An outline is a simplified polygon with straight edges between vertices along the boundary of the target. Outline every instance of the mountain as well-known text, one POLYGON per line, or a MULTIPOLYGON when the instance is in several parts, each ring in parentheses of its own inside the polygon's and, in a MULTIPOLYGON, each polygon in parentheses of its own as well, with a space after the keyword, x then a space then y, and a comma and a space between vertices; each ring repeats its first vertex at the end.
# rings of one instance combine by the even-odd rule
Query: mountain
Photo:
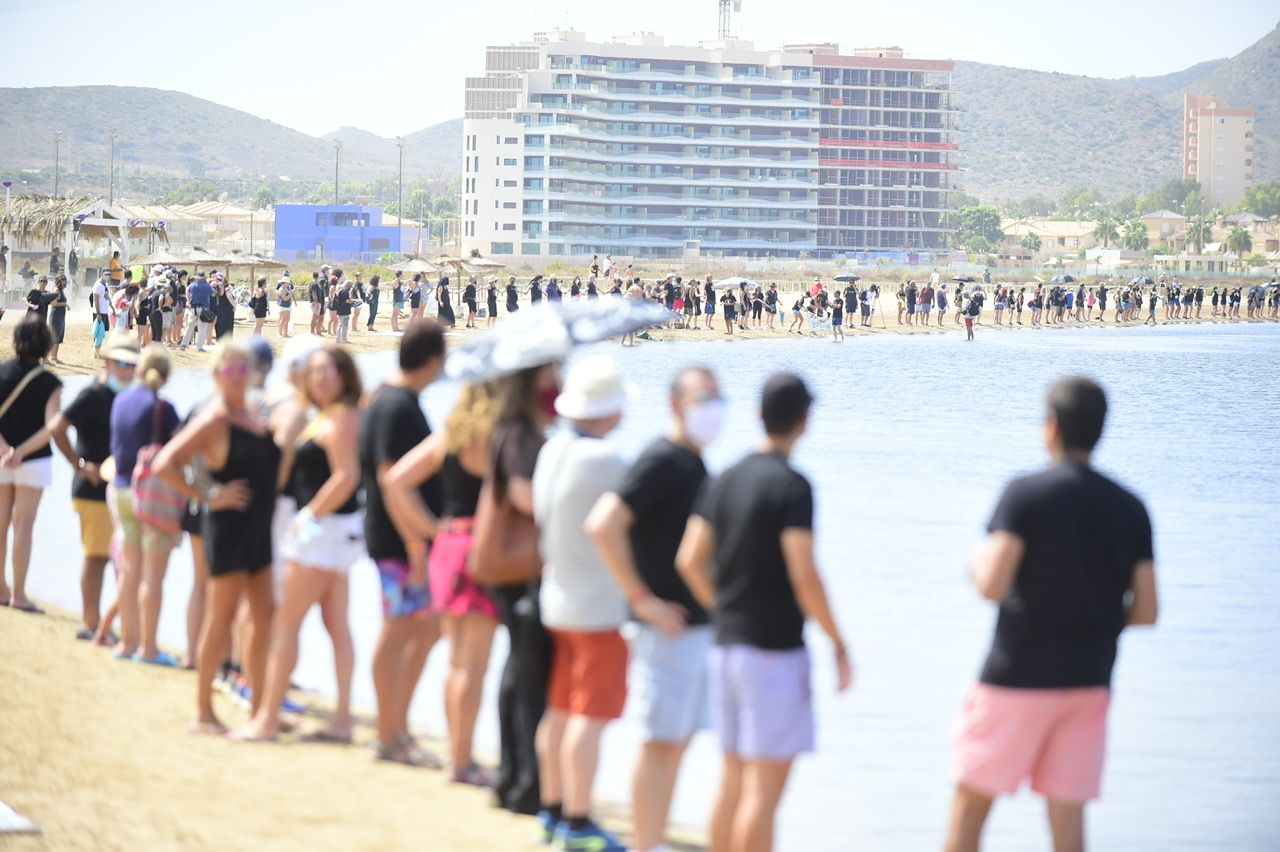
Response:
MULTIPOLYGON (((121 176, 140 174, 156 178, 158 186, 170 186, 176 179, 243 180, 256 183, 259 176, 288 176, 291 181, 332 181, 334 158, 333 137, 343 138, 342 175, 344 179, 395 178, 398 162, 395 141, 349 127, 327 137, 314 137, 261 118, 180 92, 136 87, 85 86, 34 88, 0 88, 0 163, 11 169, 52 169, 55 131, 63 131, 60 149, 63 188, 101 191, 108 168, 110 129, 116 128, 116 157, 121 176)), ((405 178, 450 176, 461 170, 461 119, 423 129, 405 139, 405 178)))
MULTIPOLYGON (((1280 175, 1280 33, 1280 26, 1233 58, 1208 61, 1162 76, 1113 80, 957 61, 954 77, 959 114, 963 190, 987 200, 1013 200, 1035 195, 1058 197, 1074 187, 1096 188, 1109 196, 1142 192, 1181 175, 1181 105, 1184 92, 1222 96, 1230 106, 1257 108, 1255 178, 1261 182, 1280 175)), ((0 171, 46 191, 50 188, 54 130, 62 130, 62 191, 104 191, 109 129, 117 128, 117 155, 130 196, 158 195, 192 178, 232 184, 238 195, 250 195, 261 176, 287 176, 296 184, 332 182, 335 141, 342 141, 341 173, 344 180, 395 180, 398 166, 397 141, 347 126, 321 137, 308 135, 259 117, 178 92, 142 88, 87 86, 46 88, 0 88, 0 171)), ((461 171, 461 119, 450 119, 404 137, 404 178, 453 177, 461 171)))
POLYGON ((1147 191, 1169 179, 1181 177, 1182 101, 1185 92, 1223 97, 1231 108, 1257 108, 1255 179, 1263 182, 1280 176, 1280 50, 1280 25, 1233 58, 1203 62, 1179 72, 1155 77, 1111 80, 957 61, 954 78, 961 110, 961 163, 967 171, 962 189, 986 200, 1019 199, 1034 195, 1056 197, 1075 187, 1094 188, 1110 196, 1147 191))

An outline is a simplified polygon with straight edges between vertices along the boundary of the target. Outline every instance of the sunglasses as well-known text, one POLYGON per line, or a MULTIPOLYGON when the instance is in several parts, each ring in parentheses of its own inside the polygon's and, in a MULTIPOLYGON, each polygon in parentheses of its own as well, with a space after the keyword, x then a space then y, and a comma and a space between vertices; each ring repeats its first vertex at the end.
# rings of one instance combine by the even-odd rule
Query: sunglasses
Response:
POLYGON ((136 364, 131 362, 126 362, 117 360, 113 360, 113 365, 117 368, 123 370, 136 370, 136 364))

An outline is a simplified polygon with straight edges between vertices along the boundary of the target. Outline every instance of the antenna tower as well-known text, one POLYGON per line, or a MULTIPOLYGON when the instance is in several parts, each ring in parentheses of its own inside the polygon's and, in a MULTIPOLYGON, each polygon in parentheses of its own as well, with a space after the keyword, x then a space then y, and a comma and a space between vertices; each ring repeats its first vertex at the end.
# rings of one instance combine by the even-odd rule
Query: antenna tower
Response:
POLYGON ((741 12, 742 4, 742 0, 718 0, 719 12, 718 38, 722 40, 730 38, 730 21, 732 12, 741 12))

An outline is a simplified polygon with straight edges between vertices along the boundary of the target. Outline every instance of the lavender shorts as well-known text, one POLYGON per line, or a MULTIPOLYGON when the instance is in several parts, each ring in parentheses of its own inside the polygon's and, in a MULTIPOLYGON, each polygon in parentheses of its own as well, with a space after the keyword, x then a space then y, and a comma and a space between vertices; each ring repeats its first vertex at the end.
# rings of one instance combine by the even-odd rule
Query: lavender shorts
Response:
POLYGON ((814 720, 811 697, 809 656, 806 648, 780 651, 762 649, 747 645, 714 646, 709 657, 709 692, 712 722, 724 752, 748 760, 787 760, 814 749, 814 720))

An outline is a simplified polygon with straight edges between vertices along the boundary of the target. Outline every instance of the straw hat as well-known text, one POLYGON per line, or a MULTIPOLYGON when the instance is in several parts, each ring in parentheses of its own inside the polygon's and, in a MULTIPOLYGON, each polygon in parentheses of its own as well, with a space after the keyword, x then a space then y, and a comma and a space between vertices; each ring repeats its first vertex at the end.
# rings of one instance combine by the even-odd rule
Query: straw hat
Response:
POLYGON ((123 363, 136 365, 139 361, 141 352, 140 344, 136 336, 126 331, 112 331, 105 344, 104 357, 109 360, 123 363))
POLYGON ((582 360, 571 367, 562 390, 555 402, 555 409, 559 415, 572 420, 592 420, 622 413, 632 390, 612 357, 601 355, 582 360))

